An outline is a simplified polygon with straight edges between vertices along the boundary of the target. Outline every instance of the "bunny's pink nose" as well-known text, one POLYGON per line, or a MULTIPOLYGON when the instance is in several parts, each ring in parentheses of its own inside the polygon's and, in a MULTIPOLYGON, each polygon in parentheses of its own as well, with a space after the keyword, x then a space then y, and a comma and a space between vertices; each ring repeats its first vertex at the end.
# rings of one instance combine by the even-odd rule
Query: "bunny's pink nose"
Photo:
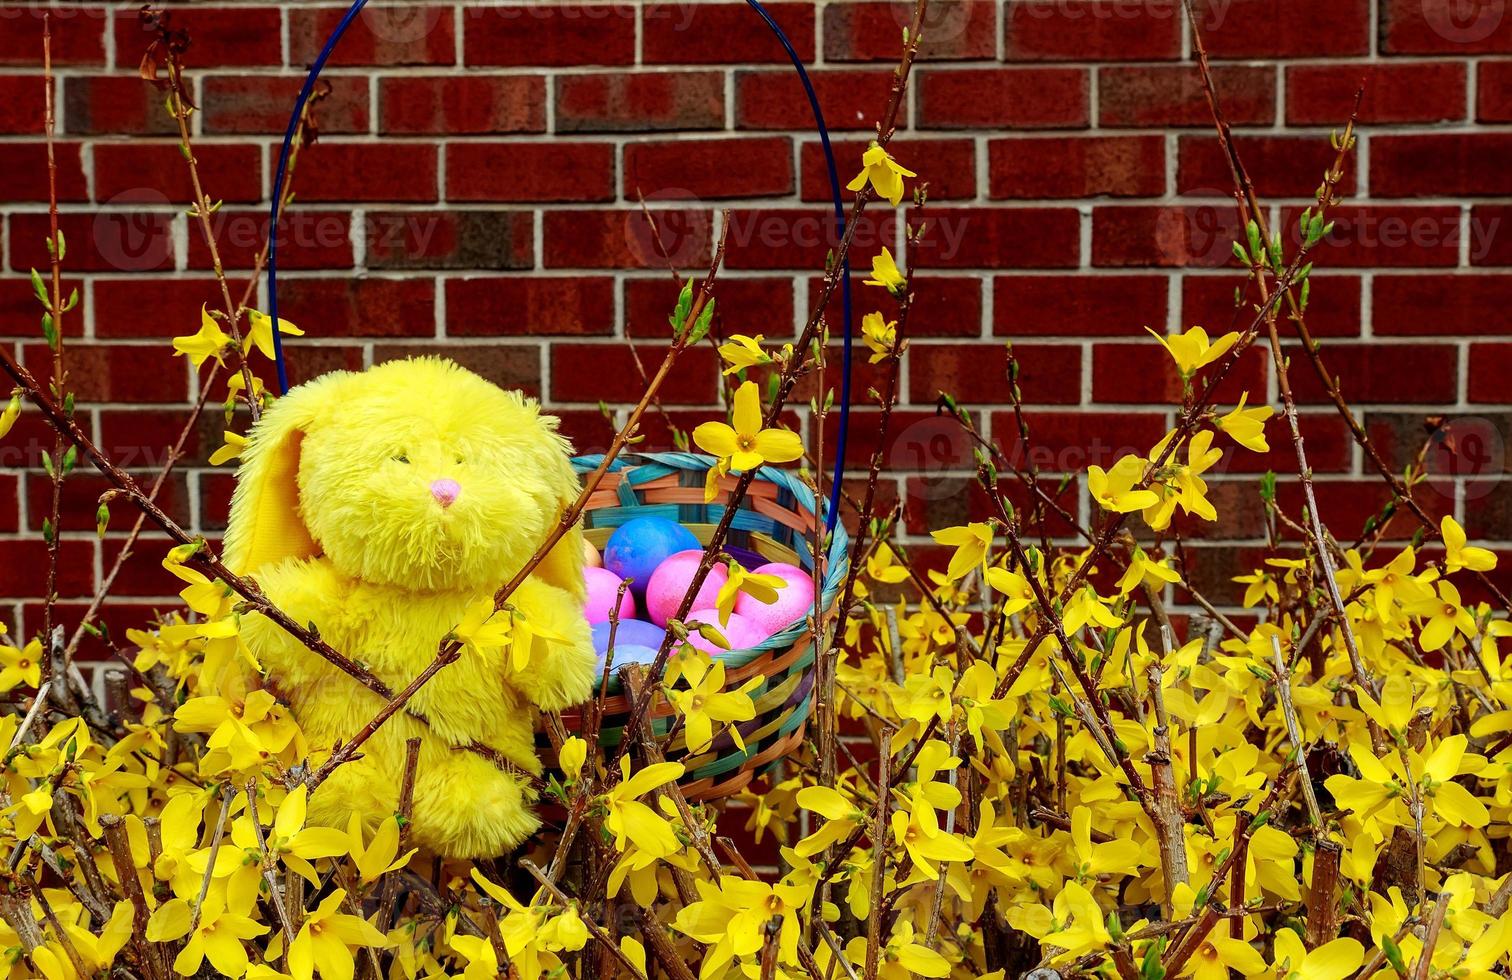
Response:
POLYGON ((440 479, 433 482, 430 486, 430 490, 434 498, 445 508, 450 507, 461 494, 461 485, 453 479, 440 479))

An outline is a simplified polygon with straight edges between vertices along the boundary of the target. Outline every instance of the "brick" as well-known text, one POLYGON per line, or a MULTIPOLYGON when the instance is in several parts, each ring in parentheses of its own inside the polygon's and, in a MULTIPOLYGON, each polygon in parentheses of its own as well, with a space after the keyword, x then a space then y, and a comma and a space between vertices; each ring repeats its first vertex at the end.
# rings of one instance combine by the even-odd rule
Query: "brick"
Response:
MULTIPOLYGON (((60 510, 64 532, 92 529, 101 495, 114 487, 110 481, 91 468, 75 471, 63 484, 60 510)), ((187 489, 187 477, 182 473, 173 473, 164 483, 155 502, 173 519, 183 525, 191 520, 187 489)), ((28 475, 26 485, 29 513, 37 515, 50 513, 52 482, 42 471, 28 475)), ((112 457, 123 468, 151 475, 144 486, 145 490, 157 475, 167 457, 168 448, 166 444, 155 448, 151 454, 125 454, 135 460, 135 464, 112 457)), ((119 506, 112 508, 112 530, 125 530, 134 521, 138 511, 127 501, 121 500, 119 506)), ((114 558, 114 549, 107 549, 107 569, 114 558)), ((162 562, 160 553, 155 561, 162 562)))
POLYGON ((1477 266, 1512 266, 1512 205, 1476 205, 1471 208, 1469 227, 1470 240, 1469 253, 1470 264, 1477 266))
POLYGON ((989 196, 995 199, 1018 199, 1161 196, 1165 191, 1164 140, 1159 136, 1071 137, 998 138, 988 142, 989 176, 989 196))
MULTIPOLYGON (((50 15, 52 59, 55 65, 86 65, 103 66, 105 61, 104 34, 109 10, 101 5, 47 3, 44 10, 50 15)), ((0 3, 0 64, 34 68, 40 63, 43 28, 42 15, 44 7, 33 2, 0 3)))
POLYGON ((451 201, 472 202, 594 202, 614 199, 615 148, 609 143, 581 143, 557 139, 547 142, 457 142, 446 145, 446 198, 451 201))
MULTIPOLYGON (((335 211, 315 211, 298 208, 286 208, 278 227, 277 257, 280 270, 349 268, 354 264, 349 214, 335 211)), ((224 269, 252 269, 268 237, 270 215, 264 210, 222 208, 210 217, 224 269)), ((213 269, 213 262, 197 221, 188 240, 188 268, 193 269, 213 269)))
POLYGON ((1490 342, 1470 344, 1468 354, 1469 373, 1467 394, 1469 402, 1482 403, 1512 404, 1512 385, 1507 384, 1507 378, 1512 376, 1512 343, 1490 342))
MULTIPOLYGON (((1338 206, 1329 212, 1335 229, 1313 250, 1312 256, 1321 268, 1384 266, 1395 267, 1431 267, 1454 266, 1458 261, 1460 234, 1459 208, 1453 207, 1338 206)), ((1294 247, 1301 242, 1295 225, 1302 209, 1289 208, 1282 211, 1286 238, 1294 247)))
POLYGON ((379 131, 386 134, 440 134, 451 135, 525 133, 545 132, 546 87, 544 78, 537 76, 507 76, 465 75, 461 76, 392 76, 379 78, 379 131))
POLYGON ((1093 208, 1092 243, 1092 262, 1093 266, 1222 267, 1235 262, 1231 247, 1241 231, 1234 207, 1230 204, 1216 205, 1158 205, 1098 206, 1093 208))
POLYGON ((561 75, 554 79, 554 100, 556 108, 556 128, 558 132, 624 132, 714 129, 724 127, 724 76, 716 72, 688 72, 684 73, 561 75))
POLYGON ((127 75, 70 76, 63 79, 62 98, 65 125, 68 132, 87 135, 114 134, 166 136, 177 133, 177 123, 165 108, 163 94, 134 73, 127 75))
POLYGON ((1512 275, 1488 275, 1466 274, 1441 276, 1403 276, 1377 275, 1373 281, 1373 332, 1379 335, 1424 336, 1504 335, 1507 327, 1500 317, 1486 314, 1512 308, 1512 275))
MULTIPOLYGON (((1337 154, 1325 137, 1235 137, 1234 146, 1262 201, 1275 198, 1293 198, 1314 199, 1327 171, 1333 167, 1337 154)), ((1221 143, 1212 135, 1181 135, 1178 146, 1177 192, 1181 195, 1232 199, 1234 182, 1227 155, 1221 143)), ((1356 170, 1347 167, 1338 192, 1345 196, 1354 194, 1356 170)))
POLYGON ((442 211, 416 211, 368 212, 366 226, 368 266, 374 269, 524 269, 533 265, 533 216, 527 211, 475 211, 452 208, 442 211))
MULTIPOLYGON (((826 60, 838 62, 871 61, 899 61, 903 51, 903 30, 913 25, 916 4, 905 2, 873 2, 859 0, 849 3, 826 5, 824 9, 824 51, 826 60)), ((921 28, 918 59, 930 61, 995 59, 997 52, 997 27, 996 4, 990 0, 942 0, 930 5, 921 28)))
POLYGON ((684 192, 702 198, 761 197, 789 195, 794 189, 793 144, 788 137, 758 137, 703 140, 679 139, 664 141, 630 143, 624 147, 623 194, 628 201, 666 191, 684 192))
POLYGON ((1403 135, 1380 135, 1370 142, 1371 194, 1381 197, 1499 196, 1512 194, 1512 177, 1502 163, 1512 151, 1512 134, 1492 133, 1467 133, 1461 134, 1403 135))
MULTIPOLYGON (((907 137, 890 143, 890 152, 900 164, 917 170, 923 175, 918 179, 906 179, 909 200, 915 185, 927 180, 929 201, 972 199, 977 198, 976 147, 973 140, 962 138, 919 138, 907 137)), ((832 199, 828 171, 820 142, 805 142, 801 152, 802 197, 806 201, 828 201, 832 199)), ((843 195, 849 196, 844 186, 859 168, 857 164, 867 147, 867 143, 858 141, 836 141, 833 146, 843 195)))
POLYGON ((432 202, 438 200, 437 147, 433 144, 409 143, 368 143, 322 140, 303 154, 297 176, 296 194, 302 202, 432 202))
POLYGON ((428 337, 436 335, 435 314, 436 283, 429 278, 395 278, 363 276, 335 278, 292 278, 280 281, 280 314, 296 322, 318 325, 320 335, 326 337, 428 337))
POLYGON ((19 529, 19 476, 15 474, 0 474, 0 532, 13 533, 19 529))
MULTIPOLYGON (((1114 404, 1180 405, 1183 397, 1182 383, 1176 367, 1166 350, 1152 338, 1146 336, 1146 342, 1130 344, 1104 342, 1094 345, 1092 352, 1092 399, 1096 402, 1114 404)), ((1257 345, 1249 349, 1218 385, 1216 398, 1229 403, 1236 403, 1242 392, 1249 391, 1253 402, 1265 391, 1269 352, 1257 345)), ((1220 366, 1229 360, 1226 356, 1214 365, 1204 369, 1200 377, 1206 380, 1214 378, 1220 366)), ((1195 382, 1200 391, 1204 380, 1195 382)))
MULTIPOLYGON (((1245 329, 1258 314, 1259 293, 1251 285, 1238 283, 1232 275, 1185 275, 1182 284, 1181 324, 1204 325, 1210 333, 1245 329), (1243 298, 1236 306, 1235 287, 1241 287, 1243 298)), ((1361 277, 1315 272, 1311 277, 1312 285, 1305 317, 1309 332, 1315 337, 1358 337, 1361 333, 1361 277)), ((1282 327, 1289 334, 1291 329, 1283 322, 1282 327)))
MULTIPOLYGON (((712 332, 721 338, 737 333, 753 336, 762 335, 773 341, 794 337, 794 287, 791 279, 770 277, 740 278, 721 276, 714 284, 715 311, 712 332)), ((624 312, 625 330, 631 337, 665 340, 673 329, 667 320, 677 305, 678 289, 668 276, 663 275, 653 278, 627 279, 624 289, 624 312)))
POLYGON ((105 408, 99 411, 100 448, 123 468, 134 471, 152 471, 161 469, 171 447, 183 439, 183 456, 179 464, 184 467, 207 465, 208 456, 222 444, 222 433, 225 427, 224 416, 213 409, 202 414, 184 431, 190 420, 187 412, 177 407, 132 407, 123 409, 105 408))
MULTIPOLYGON (((1452 346, 1419 344, 1345 343, 1323 344, 1323 358, 1338 382, 1343 396, 1353 404, 1444 404, 1456 401, 1458 353, 1452 346)), ((1330 400, 1313 371, 1294 368, 1290 374, 1294 394, 1299 404, 1324 404, 1330 400)), ((1288 348, 1294 365, 1301 365, 1306 356, 1299 351, 1288 348)))
POLYGON ((1263 58, 1338 57, 1370 54, 1371 6, 1369 0, 1345 0, 1320 6, 1310 0, 1199 0, 1197 25, 1210 56, 1214 58, 1263 58))
MULTIPOLYGON (((639 400, 646 385, 625 343, 556 344, 550 351, 550 391, 553 402, 596 404, 601 401, 633 404, 639 400)), ((660 393, 664 403, 674 405, 712 404, 716 398, 717 356, 706 346, 685 351, 677 362, 677 384, 665 386, 660 393)), ((647 343, 637 344, 639 354, 648 372, 661 362, 666 350, 647 343)))
MULTIPOLYGON (((744 130, 786 130, 813 131, 815 127, 812 109, 803 89, 788 70, 739 70, 735 72, 735 127, 744 130)), ((893 73, 880 69, 817 69, 809 72, 827 125, 832 130, 873 130, 888 102, 893 73)), ((900 127, 908 126, 907 106, 899 109, 897 122, 900 127)))
POLYGON ((1058 410, 1035 412, 1030 422, 1030 445, 1025 448, 1011 411, 992 412, 993 440, 1014 466, 1023 468, 1030 464, 1041 474, 1077 472, 1091 465, 1110 466, 1119 458, 1130 453, 1145 454, 1167 433, 1166 415, 1159 412, 1129 411, 1125 412, 1058 410))
MULTIPOLYGON (((368 6, 343 36, 328 63, 332 66, 392 66, 454 64, 456 48, 452 14, 448 5, 422 5, 368 6)), ((311 63, 346 11, 340 7, 309 10, 293 9, 289 11, 290 62, 302 66, 311 63)))
POLYGON ((712 254, 712 215, 708 210, 693 208, 652 208, 660 238, 654 235, 638 207, 623 207, 610 210, 590 211, 548 211, 543 218, 543 263, 546 268, 663 268, 669 263, 678 268, 706 266, 712 254))
POLYGON ((494 4, 466 7, 462 13, 465 63, 470 66, 510 66, 537 65, 561 67, 583 65, 629 65, 635 62, 635 7, 621 3, 601 4, 554 3, 533 5, 494 4))
MULTIPOLYGON (((1312 411, 1303 406, 1298 413, 1298 424, 1304 439, 1309 463, 1317 473, 1348 473, 1353 471, 1355 443, 1346 425, 1330 404, 1312 411)), ((1256 453, 1245 451, 1229 452, 1224 459, 1225 471, 1236 474, 1260 474, 1270 471, 1284 474, 1296 472, 1295 450, 1278 402, 1275 414, 1265 425, 1270 453, 1256 453)), ((1293 356, 1292 376, 1302 372, 1313 373, 1304 356, 1293 356)), ((1264 398, 1261 392, 1251 391, 1247 405, 1254 406, 1264 398)), ((1220 401, 1219 409, 1226 413, 1237 401, 1220 401)))
POLYGON ((1074 275, 1025 275, 997 276, 993 281, 993 334, 1015 338, 1023 335, 1054 336, 1128 337, 1143 324, 1159 327, 1167 321, 1168 290, 1166 277, 1155 275, 1126 275, 1094 276, 1074 275))
MULTIPOLYGON (((282 64, 282 18, 278 7, 214 7, 197 5, 192 7, 176 6, 169 13, 169 29, 188 32, 189 46, 183 57, 185 67, 191 69, 210 67, 221 69, 237 66, 270 66, 282 64)), ((157 36, 155 29, 143 21, 136 7, 115 10, 113 17, 116 64, 133 67, 139 62, 157 36)), ((307 58, 295 57, 296 63, 312 60, 315 54, 312 50, 307 58)))
POLYGON ((446 285, 447 336, 553 336, 606 335, 614 332, 614 282, 609 277, 527 277, 510 276, 449 279, 446 285))
MULTIPOLYGON (((647 3, 642 8, 642 60, 644 64, 695 64, 788 63, 789 59, 776 39, 746 3, 716 2, 697 3, 647 3)), ((763 4, 805 62, 813 62, 815 46, 814 5, 807 3, 772 2, 763 4)))
MULTIPOLYGON (((128 144, 100 143, 94 146, 95 197, 102 201, 143 190, 168 196, 175 202, 190 202, 194 197, 189 169, 177 142, 138 142, 128 144)), ((235 202, 257 201, 263 198, 262 155, 259 147, 247 145, 208 143, 201 141, 194 145, 193 151, 202 185, 213 199, 235 202)))
MULTIPOLYGON (((0 134, 8 135, 25 134, 40 134, 44 132, 45 100, 49 85, 41 74, 0 75, 0 134)), ((54 85, 54 99, 59 97, 54 85)))
POLYGON ((1059 2, 1028 0, 1005 4, 1005 60, 1013 61, 1149 61, 1177 59, 1181 54, 1182 14, 1178 0, 1153 0, 1135 5, 1114 0, 1063 0, 1059 2))
POLYGON ((1482 61, 1477 68, 1477 98, 1476 119, 1483 123, 1512 121, 1512 61, 1482 61))
MULTIPOLYGON (((203 79, 201 90, 201 124, 206 134, 268 134, 283 137, 303 81, 301 77, 274 77, 242 74, 238 75, 210 75, 203 79)), ((367 133, 370 126, 369 85, 365 77, 322 72, 321 81, 330 86, 330 94, 318 103, 312 114, 321 135, 367 133)), ((153 96, 161 115, 161 99, 153 96)))
MULTIPOLYGON (((173 403, 186 400, 189 385, 184 370, 185 359, 162 346, 139 347, 76 342, 68 346, 67 367, 70 388, 80 402, 173 403)), ((41 343, 24 347, 26 365, 39 379, 45 381, 51 378, 50 352, 41 343)))
POLYGON ((923 69, 916 74, 919 127, 930 129, 1012 128, 1037 129, 1084 128, 1090 123, 1088 72, 1078 68, 966 68, 960 69, 923 69))
MULTIPOLYGON (((938 337, 979 337, 981 330, 983 305, 981 280, 975 275, 947 276, 932 272, 917 285, 909 326, 909 336, 913 338, 938 337)), ((837 290, 825 314, 837 319, 840 314, 840 298, 837 290)), ((818 304, 820 280, 814 279, 811 284, 810 305, 818 304)), ((862 297, 857 306, 865 305, 866 288, 858 285, 856 295, 862 297)), ((853 329, 859 333, 861 312, 853 329)))
POLYGON ((1079 264, 1080 219, 1075 210, 1068 208, 932 208, 923 235, 914 245, 920 268, 1073 268, 1079 264))
MULTIPOLYGON (((4 194, 7 200, 45 203, 50 199, 46 141, 33 142, 8 142, 4 145, 8 171, 4 194)), ((83 143, 59 139, 54 145, 54 158, 56 169, 56 190, 59 202, 84 202, 90 199, 82 161, 83 143)))
POLYGON ((443 346, 408 344, 380 344, 374 346, 373 359, 375 364, 418 356, 442 355, 493 383, 507 389, 517 389, 532 397, 540 397, 541 352, 536 346, 510 346, 495 344, 476 344, 448 343, 443 346))
MULTIPOLYGON (((48 549, 40 534, 34 532, 29 537, 5 542, 7 560, 0 564, 0 597, 24 597, 37 595, 43 588, 41 580, 49 562, 48 549)), ((60 546, 59 573, 57 585, 59 596, 86 597, 93 593, 93 565, 95 549, 95 541, 63 537, 60 546)))
POLYGON ((1465 114, 1466 68, 1462 62, 1441 63, 1305 65, 1289 66, 1286 70, 1286 120, 1289 125, 1317 125, 1342 126, 1353 111, 1356 92, 1364 85, 1364 95, 1360 105, 1360 122, 1368 124, 1425 123, 1463 119, 1465 114))
MULTIPOLYGON (((729 219, 725 265, 732 269, 794 269, 823 270, 826 255, 838 247, 841 240, 833 211, 815 206, 804 208, 768 208, 732 211, 729 219)), ((894 213, 881 211, 864 213, 852 238, 852 266, 869 268, 869 257, 884 247, 896 250, 897 219, 894 213)))
POLYGON ((1502 0, 1382 0, 1380 7, 1381 29, 1381 51, 1385 54, 1443 54, 1459 56, 1481 53, 1503 53, 1512 51, 1512 18, 1507 18, 1502 0))
MULTIPOLYGON (((910 349, 908 397, 913 403, 932 404, 941 391, 951 394, 964 404, 1009 404, 1012 400, 1008 378, 1007 348, 1003 345, 959 344, 913 344, 910 349)), ((1081 349, 1079 345, 1030 344, 1014 344, 1014 354, 1020 365, 1020 390, 1026 404, 1078 404, 1081 400, 1081 349)))
MULTIPOLYGON (((86 301, 91 306, 96 337, 104 339, 135 338, 152 338, 163 340, 198 329, 201 305, 223 306, 220 289, 213 277, 206 275, 201 278, 171 278, 166 276, 94 277, 86 301)), ((233 275, 228 281, 233 298, 238 299, 243 295, 245 284, 233 275)), ((281 297, 287 284, 280 281, 281 297)))
MULTIPOLYGON (((94 215, 80 214, 60 214, 59 226, 67 242, 66 264, 71 273, 102 271, 135 272, 158 271, 173 267, 173 251, 171 230, 173 214, 140 210, 106 210, 94 215)), ((11 214, 7 220, 12 269, 23 272, 32 267, 43 267, 48 261, 44 243, 50 231, 47 214, 11 214)))
MULTIPOLYGON (((1211 127, 1212 121, 1198 69, 1184 65, 1155 65, 1151 66, 1107 66, 1099 69, 1099 100, 1098 117, 1102 125, 1110 127, 1211 127)), ((1211 72, 1227 120, 1234 125, 1268 125, 1275 120, 1276 69, 1268 66, 1216 65, 1211 72)))

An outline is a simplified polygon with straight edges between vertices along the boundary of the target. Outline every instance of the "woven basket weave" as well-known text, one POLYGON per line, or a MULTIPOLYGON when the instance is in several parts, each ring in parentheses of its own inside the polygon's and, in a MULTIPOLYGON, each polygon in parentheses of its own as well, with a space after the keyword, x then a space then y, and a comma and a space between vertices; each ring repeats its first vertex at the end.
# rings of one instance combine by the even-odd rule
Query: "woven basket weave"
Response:
MULTIPOLYGON (((727 733, 721 733, 706 751, 689 757, 681 731, 665 748, 667 759, 684 763, 687 771, 680 784, 690 800, 709 800, 737 793, 755 777, 800 746, 812 705, 815 653, 808 622, 802 619, 750 649, 725 651, 716 656, 726 667, 726 689, 734 689, 755 675, 765 679, 752 693, 757 716, 738 726, 747 749, 740 751, 727 733)), ((707 545, 723 514, 738 479, 723 477, 714 501, 704 504, 704 483, 714 458, 690 453, 621 454, 589 499, 584 517, 585 537, 601 550, 615 529, 633 518, 660 516, 680 523, 707 545)), ((814 562, 810 545, 816 518, 814 496, 794 475, 780 469, 762 466, 735 515, 725 542, 731 549, 754 553, 764 561, 793 563, 813 574, 814 562)), ((848 540, 844 528, 837 523, 819 587, 824 610, 832 608, 848 568, 848 540)), ((617 676, 611 675, 602 706, 600 745, 617 747, 628 719, 628 699, 617 676)), ((650 714, 653 730, 663 736, 672 728, 676 711, 660 698, 650 714)), ((581 475, 600 466, 601 454, 574 458, 572 464, 581 475)), ((538 735, 538 748, 549 767, 555 765, 555 753, 543 735, 538 735)), ((565 712, 562 719, 569 731, 581 731, 581 712, 565 712)))

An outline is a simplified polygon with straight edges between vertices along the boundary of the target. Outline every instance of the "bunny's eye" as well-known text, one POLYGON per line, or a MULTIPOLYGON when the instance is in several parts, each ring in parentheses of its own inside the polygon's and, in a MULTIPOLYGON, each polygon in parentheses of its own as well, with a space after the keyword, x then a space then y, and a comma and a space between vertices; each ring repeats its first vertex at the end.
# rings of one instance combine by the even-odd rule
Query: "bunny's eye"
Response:
POLYGON ((409 464, 410 461, 406 454, 401 453, 391 457, 392 460, 403 464, 409 464))
POLYGON ((465 460, 462 455, 457 455, 455 458, 455 463, 459 465, 464 464, 465 460))

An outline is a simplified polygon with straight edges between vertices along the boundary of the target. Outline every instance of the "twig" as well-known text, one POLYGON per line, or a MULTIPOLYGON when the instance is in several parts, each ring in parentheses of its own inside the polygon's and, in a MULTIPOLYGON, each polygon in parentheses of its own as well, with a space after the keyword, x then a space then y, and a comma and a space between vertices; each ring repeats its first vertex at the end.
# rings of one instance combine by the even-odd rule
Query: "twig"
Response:
MULTIPOLYGON (((645 975, 602 928, 589 918, 582 916, 581 920, 595 940, 599 942, 631 975, 639 980, 646 980, 645 975)), ((549 879, 533 862, 526 858, 521 858, 519 863, 543 888, 565 907, 571 907, 572 900, 557 884, 549 879)))

